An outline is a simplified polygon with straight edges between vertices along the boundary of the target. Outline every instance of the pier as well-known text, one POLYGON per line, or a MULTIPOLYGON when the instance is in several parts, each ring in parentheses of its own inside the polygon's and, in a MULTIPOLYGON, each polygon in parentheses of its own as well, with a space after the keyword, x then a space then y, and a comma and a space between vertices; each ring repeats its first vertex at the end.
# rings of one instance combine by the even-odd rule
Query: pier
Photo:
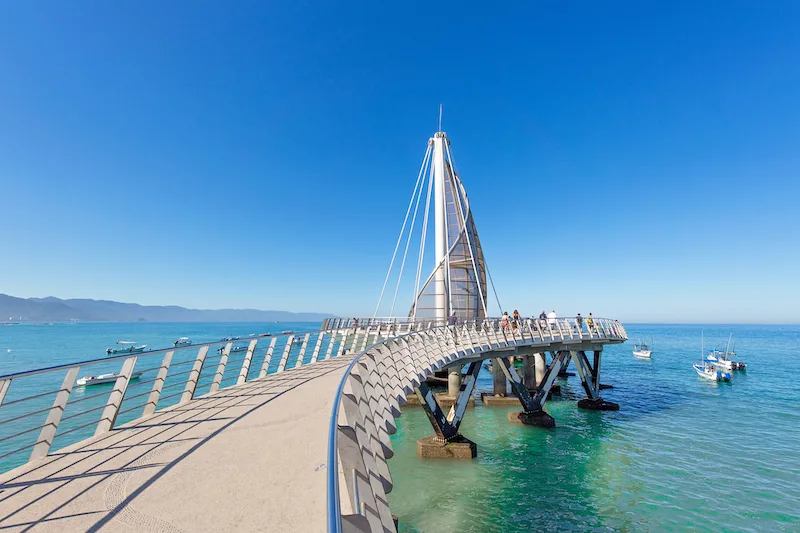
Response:
POLYGON ((480 444, 460 432, 479 374, 491 360, 494 387, 485 404, 514 402, 520 409, 509 416, 509 422, 531 426, 529 431, 546 431, 558 423, 544 410, 556 377, 572 363, 585 393, 577 408, 609 411, 620 407, 602 398, 601 372, 604 346, 627 341, 624 326, 614 319, 596 318, 580 323, 571 318, 532 319, 488 316, 488 271, 465 190, 456 172, 446 135, 440 131, 430 139, 381 295, 382 299, 404 239, 406 243, 399 267, 402 275, 426 180, 429 186, 412 303, 406 316, 396 317, 393 300, 389 316, 325 320, 319 330, 270 334, 127 354, 0 376, 0 458, 18 466, 0 476, 0 527, 13 531, 183 531, 214 530, 393 532, 397 528, 386 496, 392 491, 391 460, 396 418, 412 396, 431 422, 431 435, 417 442, 418 456, 428 459, 470 459, 480 453, 480 444), (81 376, 112 367, 117 376, 115 383, 92 390, 75 385, 81 376), (428 213, 432 205, 435 252, 428 279, 421 278, 428 213), (437 399, 425 381, 442 370, 447 374, 447 397, 437 399), (522 358, 523 366, 519 373, 510 358, 522 358))

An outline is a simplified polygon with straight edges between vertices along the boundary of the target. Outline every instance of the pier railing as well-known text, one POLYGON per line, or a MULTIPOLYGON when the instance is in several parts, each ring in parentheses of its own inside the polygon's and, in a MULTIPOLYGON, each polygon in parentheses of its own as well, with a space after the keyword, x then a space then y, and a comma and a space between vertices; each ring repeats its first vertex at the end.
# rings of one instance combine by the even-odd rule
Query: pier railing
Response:
MULTIPOLYGON (((329 428, 327 476, 328 488, 328 533, 339 533, 346 531, 375 532, 396 531, 386 496, 392 489, 392 481, 386 461, 394 456, 390 436, 396 432, 395 418, 408 395, 433 372, 466 358, 489 357, 491 352, 510 347, 538 347, 544 351, 566 345, 583 346, 585 342, 602 344, 623 342, 628 339, 624 327, 616 320, 601 318, 579 321, 575 319, 521 319, 514 322, 495 317, 447 325, 428 324, 427 328, 412 326, 411 330, 387 338, 361 350, 352 360, 341 379, 334 401, 329 428), (340 489, 340 478, 346 484, 348 497, 343 499, 340 489)), ((383 318, 367 327, 404 329, 408 326, 402 321, 385 323, 383 318)), ((354 319, 325 323, 331 327, 352 327, 354 319)), ((357 319, 359 327, 371 319, 357 319)))
POLYGON ((170 407, 216 391, 274 373, 348 353, 357 353, 380 339, 429 327, 427 322, 406 321, 390 324, 344 324, 328 320, 322 330, 246 336, 198 344, 176 346, 136 353, 115 354, 105 357, 0 376, 0 473, 45 456, 49 453, 170 407), (107 384, 82 385, 80 379, 115 374, 107 384))
POLYGON ((182 345, 136 353, 128 353, 0 376, 0 472, 46 456, 49 452, 109 431, 122 424, 151 415, 162 409, 270 374, 357 350, 363 341, 360 336, 341 332, 306 331, 246 336, 200 344, 182 345), (85 385, 82 379, 109 375, 107 384, 85 385))

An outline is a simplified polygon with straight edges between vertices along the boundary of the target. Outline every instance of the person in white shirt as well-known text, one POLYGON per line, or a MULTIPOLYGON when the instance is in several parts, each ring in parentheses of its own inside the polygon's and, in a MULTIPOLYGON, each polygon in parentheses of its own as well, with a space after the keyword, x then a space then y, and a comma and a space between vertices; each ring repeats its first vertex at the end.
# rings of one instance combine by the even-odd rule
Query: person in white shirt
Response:
POLYGON ((552 310, 548 315, 548 323, 551 328, 557 327, 556 326, 557 322, 557 318, 556 314, 554 310, 552 310))

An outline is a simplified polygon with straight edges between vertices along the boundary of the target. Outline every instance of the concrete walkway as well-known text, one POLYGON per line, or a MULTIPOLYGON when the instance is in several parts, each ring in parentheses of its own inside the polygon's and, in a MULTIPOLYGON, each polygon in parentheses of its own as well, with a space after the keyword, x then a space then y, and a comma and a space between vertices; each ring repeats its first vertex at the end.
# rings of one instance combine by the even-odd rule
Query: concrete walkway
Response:
POLYGON ((44 459, 0 476, 0 531, 141 531, 164 532, 221 531, 316 532, 325 530, 326 496, 326 456, 329 421, 336 387, 352 354, 272 375, 198 399, 60 451, 44 459))

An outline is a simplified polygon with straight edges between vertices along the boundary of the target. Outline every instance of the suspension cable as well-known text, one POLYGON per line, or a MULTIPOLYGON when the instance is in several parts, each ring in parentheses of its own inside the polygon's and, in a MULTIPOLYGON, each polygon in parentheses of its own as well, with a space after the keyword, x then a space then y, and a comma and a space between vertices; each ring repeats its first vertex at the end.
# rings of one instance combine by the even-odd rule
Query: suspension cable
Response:
POLYGON ((429 145, 426 151, 411 198, 407 210, 395 248, 391 259, 390 264, 373 317, 374 318, 377 316, 392 269, 395 258, 401 242, 402 238, 415 196, 417 196, 417 188, 419 187, 420 181, 424 173, 425 167, 431 151, 431 146, 429 145))
MULTIPOLYGON (((389 315, 390 317, 394 316, 394 310, 401 282, 404 270, 404 268, 411 240, 412 240, 415 223, 419 209, 419 204, 421 199, 425 181, 423 179, 417 195, 414 211, 406 243, 393 299, 389 315)), ((426 152, 426 157, 420 172, 420 176, 425 175, 424 171, 430 158, 428 157, 431 153, 431 147, 429 146, 426 152)))
POLYGON ((416 318, 416 311, 417 311, 419 284, 422 268, 426 240, 432 189, 434 168, 431 163, 430 168, 427 195, 422 234, 420 245, 420 252, 418 256, 418 262, 415 283, 412 318, 416 318))

